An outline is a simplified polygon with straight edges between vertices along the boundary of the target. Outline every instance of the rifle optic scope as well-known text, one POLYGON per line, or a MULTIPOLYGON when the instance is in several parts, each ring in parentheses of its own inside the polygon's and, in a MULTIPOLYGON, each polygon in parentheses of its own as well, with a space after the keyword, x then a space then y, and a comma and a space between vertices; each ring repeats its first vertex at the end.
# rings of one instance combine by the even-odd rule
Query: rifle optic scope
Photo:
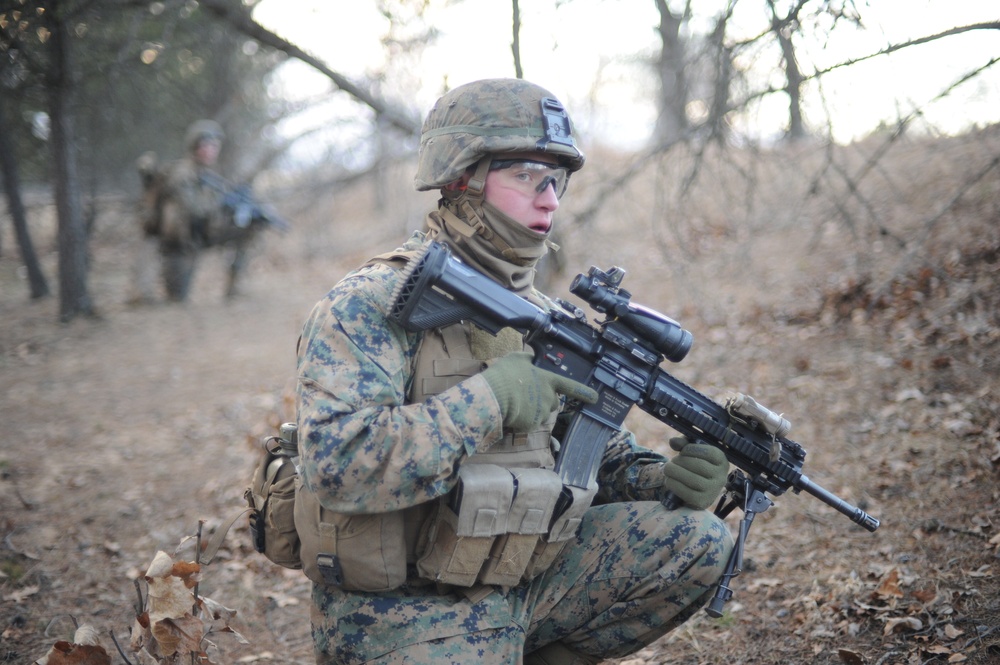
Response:
POLYGON ((681 327, 679 323, 667 316, 649 308, 629 302, 632 294, 617 287, 625 273, 619 268, 611 268, 607 273, 592 266, 587 275, 577 274, 570 286, 571 293, 587 301, 596 311, 607 314, 609 319, 618 320, 626 326, 639 338, 650 343, 654 350, 673 362, 681 362, 690 350, 693 340, 692 334, 681 327))

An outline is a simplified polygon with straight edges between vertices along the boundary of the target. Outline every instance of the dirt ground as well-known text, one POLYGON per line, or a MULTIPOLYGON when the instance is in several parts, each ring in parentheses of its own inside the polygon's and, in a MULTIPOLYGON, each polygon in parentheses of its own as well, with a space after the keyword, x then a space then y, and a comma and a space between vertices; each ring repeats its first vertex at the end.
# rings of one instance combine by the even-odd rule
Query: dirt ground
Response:
MULTIPOLYGON (((567 273, 556 278, 561 285, 592 263, 624 265, 636 300, 676 317, 695 334, 695 347, 675 375, 713 397, 730 390, 750 393, 793 421, 792 437, 809 451, 804 471, 815 482, 882 519, 882 527, 872 535, 808 495, 785 494, 753 524, 733 599, 720 620, 701 614, 651 647, 617 662, 630 665, 665 663, 911 665, 927 663, 1000 663, 1000 384, 1000 178, 994 170, 928 236, 889 217, 896 231, 918 241, 873 263, 900 268, 889 280, 861 259, 873 257, 870 237, 807 222, 822 211, 797 210, 796 226, 774 214, 771 226, 727 227, 725 214, 705 204, 690 228, 678 228, 678 246, 693 260, 681 270, 675 252, 653 249, 634 203, 619 205, 633 225, 624 234, 620 215, 609 215, 565 238, 567 273)), ((190 303, 126 306, 137 245, 127 200, 111 201, 98 217, 93 238, 90 286, 100 317, 59 324, 56 298, 31 303, 6 224, 0 261, 0 417, 5 435, 0 454, 0 662, 32 663, 60 639, 72 639, 75 623, 95 626, 114 663, 122 662, 111 636, 125 648, 135 618, 136 580, 161 549, 179 560, 194 560, 199 521, 205 538, 241 505, 262 438, 292 416, 295 338, 311 307, 344 272, 417 225, 428 200, 389 201, 375 218, 371 193, 341 194, 311 212, 287 202, 282 211, 295 227, 287 237, 269 236, 253 260, 241 297, 224 301, 222 256, 203 256, 190 303)), ((229 624, 248 641, 223 633, 212 635, 216 663, 312 663, 308 621, 308 583, 300 573, 279 569, 252 551, 244 519, 227 536, 215 562, 204 568, 198 592, 238 611, 229 624)), ((34 206, 35 235, 52 286, 57 284, 51 222, 34 206)), ((661 448, 670 431, 638 412, 628 423, 649 446, 661 448)), ((916 182, 893 199, 944 198, 916 182)), ((943 158, 969 162, 968 151, 943 158)))

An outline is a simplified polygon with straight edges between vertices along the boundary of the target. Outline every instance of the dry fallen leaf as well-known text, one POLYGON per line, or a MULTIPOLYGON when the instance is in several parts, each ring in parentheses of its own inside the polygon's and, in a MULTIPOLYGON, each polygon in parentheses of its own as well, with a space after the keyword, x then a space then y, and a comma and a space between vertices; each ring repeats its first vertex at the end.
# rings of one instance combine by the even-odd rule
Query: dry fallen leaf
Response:
POLYGON ((880 581, 879 587, 875 590, 877 594, 884 597, 893 597, 902 598, 904 594, 899 586, 899 574, 898 569, 894 568, 880 581))
POLYGON ((148 567, 145 574, 146 577, 152 577, 161 578, 169 575, 174 563, 172 558, 166 553, 162 551, 158 551, 154 556, 153 560, 148 567))
POLYGON ((923 629, 923 624, 921 620, 915 617, 903 617, 901 618, 892 618, 887 621, 883 631, 883 635, 889 635, 896 632, 907 631, 917 631, 923 629))
POLYGON ((747 591, 753 591, 762 587, 777 587, 783 585, 783 580, 775 577, 770 578, 761 577, 757 578, 753 578, 747 587, 747 591))
POLYGON ((957 628, 952 624, 947 624, 944 628, 944 634, 948 639, 953 640, 964 634, 965 631, 961 630, 957 628))
POLYGON ((864 665, 864 659, 862 654, 856 651, 840 648, 838 651, 838 655, 842 661, 848 665, 864 665))
POLYGON ((64 641, 57 641, 46 655, 35 661, 36 665, 111 665, 111 659, 105 650, 101 646, 75 644, 64 641))
POLYGON ((100 633, 95 627, 89 624, 84 624, 79 626, 74 634, 73 643, 80 645, 89 645, 94 646, 99 645, 99 639, 100 633))
POLYGON ((4 601, 11 601, 16 604, 21 602, 26 598, 31 596, 38 592, 40 588, 38 585, 32 585, 13 590, 12 592, 3 596, 4 601))
POLYGON ((299 604, 299 599, 293 596, 272 590, 265 593, 265 597, 274 601, 280 609, 287 606, 299 604))
POLYGON ((189 614, 173 618, 165 618, 152 624, 151 629, 152 633, 164 655, 169 656, 176 654, 201 654, 201 641, 204 636, 204 623, 199 619, 189 614))
POLYGON ((182 617, 190 612, 194 604, 194 597, 190 590, 186 588, 182 580, 171 576, 163 578, 147 578, 148 588, 149 619, 152 624, 164 619, 182 617))

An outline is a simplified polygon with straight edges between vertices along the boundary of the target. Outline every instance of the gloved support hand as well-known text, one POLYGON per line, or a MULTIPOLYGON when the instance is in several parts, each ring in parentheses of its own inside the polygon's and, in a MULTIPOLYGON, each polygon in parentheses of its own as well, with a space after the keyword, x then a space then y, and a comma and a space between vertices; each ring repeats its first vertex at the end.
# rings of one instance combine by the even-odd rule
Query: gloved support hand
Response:
POLYGON ((671 461, 664 465, 663 470, 665 479, 664 490, 672 493, 684 504, 692 508, 702 510, 712 505, 722 492, 729 474, 729 462, 721 450, 708 444, 693 442, 685 437, 676 437, 669 440, 671 448, 679 452, 671 461))
POLYGON ((561 395, 589 403, 594 403, 598 396, 596 391, 576 381, 536 367, 532 364, 533 354, 529 352, 512 352, 493 363, 481 374, 490 386, 500 406, 505 431, 528 432, 538 427, 551 413, 559 407, 561 395))

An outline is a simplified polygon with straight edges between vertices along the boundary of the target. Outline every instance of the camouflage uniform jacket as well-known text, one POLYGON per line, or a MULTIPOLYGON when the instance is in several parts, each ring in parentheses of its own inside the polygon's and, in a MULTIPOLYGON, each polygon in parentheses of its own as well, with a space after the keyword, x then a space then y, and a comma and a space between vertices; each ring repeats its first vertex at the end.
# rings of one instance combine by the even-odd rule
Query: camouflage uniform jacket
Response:
MULTIPOLYGON (((345 514, 371 514, 402 510, 441 497, 454 487, 459 467, 467 456, 489 448, 502 436, 502 417, 496 400, 486 381, 477 375, 419 404, 406 403, 413 362, 419 346, 420 333, 408 333, 387 318, 390 299, 400 271, 386 265, 373 265, 351 272, 315 306, 302 332, 298 350, 298 422, 303 482, 328 510, 345 514)), ((663 479, 658 467, 666 458, 636 445, 631 433, 624 432, 610 443, 598 479, 600 489, 596 503, 656 499, 663 479)), ((414 249, 423 242, 423 234, 415 233, 403 248, 414 249)))

